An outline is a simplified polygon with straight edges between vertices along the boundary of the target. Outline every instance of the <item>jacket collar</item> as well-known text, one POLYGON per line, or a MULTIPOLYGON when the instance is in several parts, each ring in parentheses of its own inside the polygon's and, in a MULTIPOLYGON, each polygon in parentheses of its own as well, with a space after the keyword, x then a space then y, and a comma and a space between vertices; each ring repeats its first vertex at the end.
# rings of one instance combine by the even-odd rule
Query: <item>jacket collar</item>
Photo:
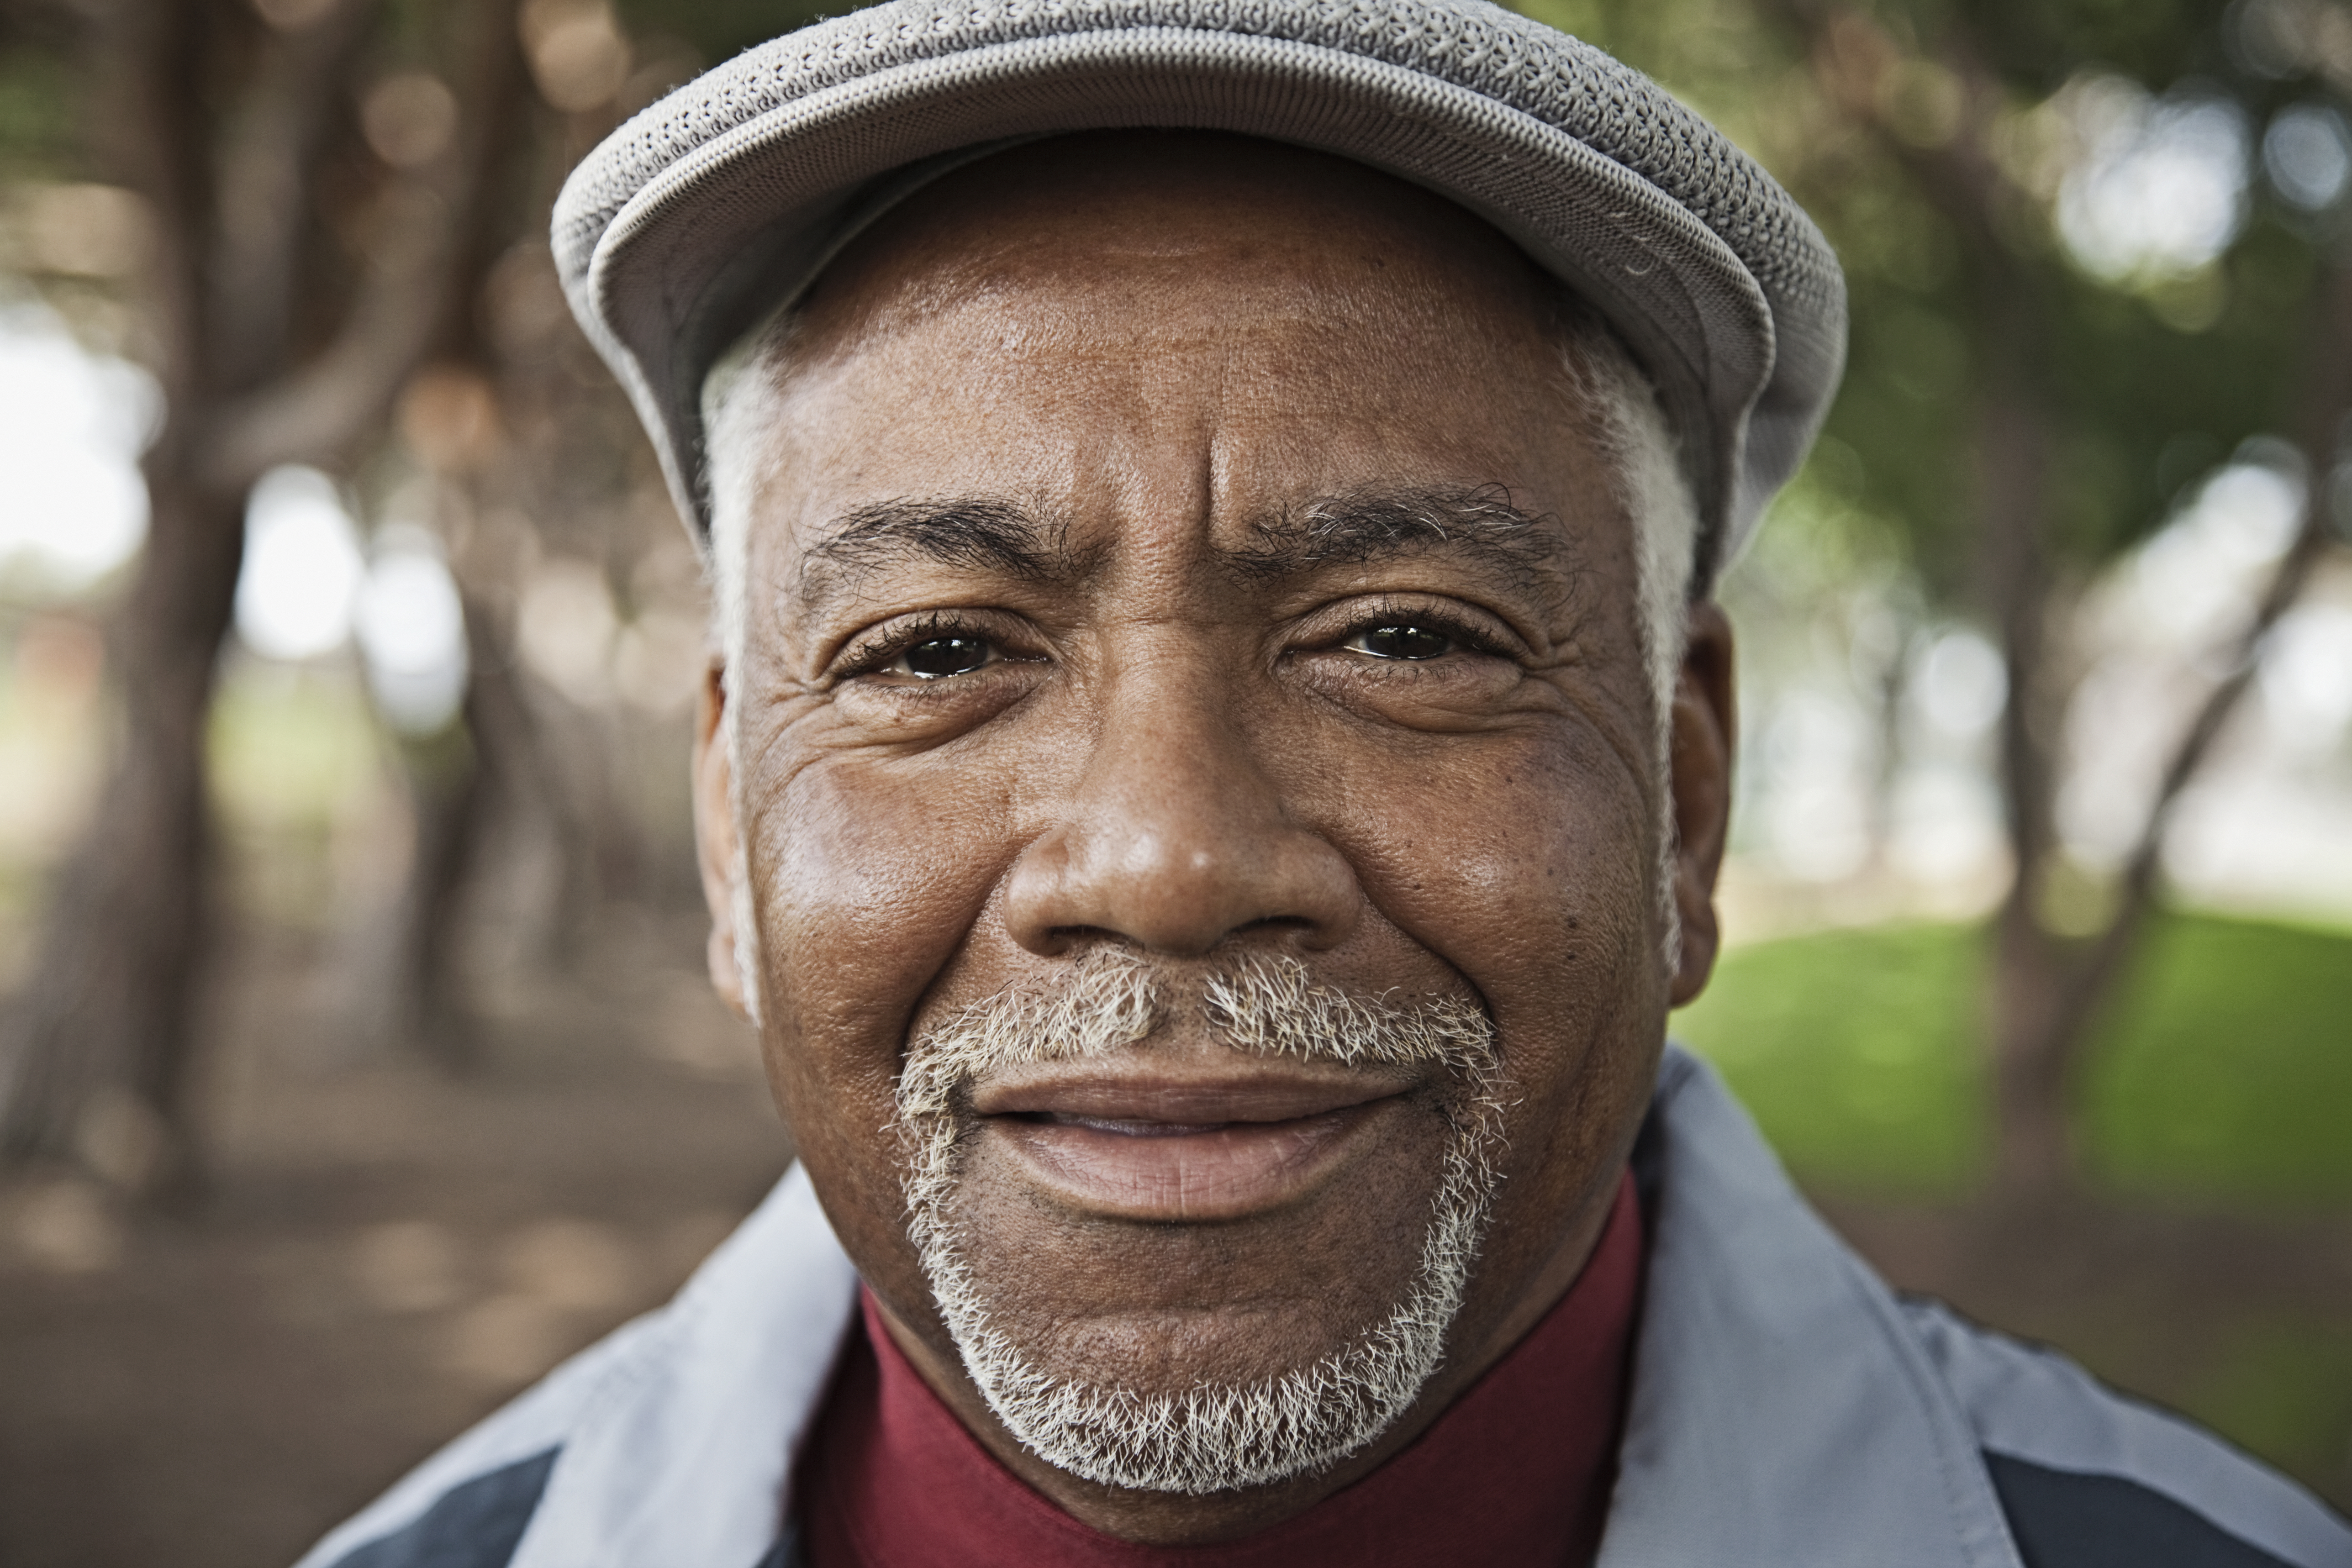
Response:
MULTIPOLYGON (((1670 1044, 1653 1105, 1660 1161, 1632 1400, 1600 1568, 1726 1568, 1785 1563, 1814 1568, 2021 1568, 1971 1431, 1883 1284, 1814 1215, 1710 1068, 1670 1044)), ((512 1568, 654 1568, 682 1562, 749 1568, 764 1559, 790 1510, 789 1476, 856 1309, 856 1276, 797 1166, 701 1270, 655 1326, 649 1351, 618 1370, 568 1439, 512 1568)))
POLYGON ((1681 1048, 1668 1047, 1654 1105, 1660 1165, 1632 1399, 1600 1568, 1692 1568, 1803 1563, 1808 1568, 2021 1568, 1975 1437, 1882 1281, 1812 1212, 1714 1071, 1681 1048))
POLYGON ((616 1370, 568 1437, 510 1568, 671 1568, 681 1563, 750 1568, 765 1559, 787 1514, 789 1470, 823 1396, 834 1360, 856 1308, 857 1275, 822 1212, 804 1171, 796 1165, 738 1230, 710 1257, 656 1322, 654 1341, 616 1370))

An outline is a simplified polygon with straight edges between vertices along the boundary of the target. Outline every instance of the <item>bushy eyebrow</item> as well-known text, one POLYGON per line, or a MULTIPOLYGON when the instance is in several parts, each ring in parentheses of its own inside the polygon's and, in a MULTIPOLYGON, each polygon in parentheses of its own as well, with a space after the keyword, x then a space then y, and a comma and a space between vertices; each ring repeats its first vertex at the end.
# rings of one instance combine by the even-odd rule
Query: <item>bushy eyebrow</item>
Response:
MULTIPOLYGON (((1221 565, 1240 575, 1259 580, 1295 576, 1330 565, 1360 565, 1376 559, 1437 552, 1464 557, 1521 587, 1532 585, 1561 548, 1560 529, 1514 505, 1505 486, 1471 487, 1371 487, 1318 498, 1254 524, 1248 544, 1217 551, 1221 565)), ((1076 575, 1088 564, 1069 545, 1067 525, 999 497, 956 497, 940 499, 895 499, 869 505, 845 514, 803 559, 797 597, 803 614, 854 589, 862 577, 890 565, 914 559, 1036 581, 1076 575)))
POLYGON ((912 558, 967 570, 995 572, 1038 580, 1068 570, 1066 526, 1047 520, 1010 501, 984 497, 942 499, 895 499, 862 507, 838 518, 828 537, 811 549, 802 564, 798 597, 803 610, 810 609, 853 587, 859 579, 882 567, 912 558))
POLYGON ((1498 484, 1472 487, 1372 487, 1320 498, 1256 525, 1251 546, 1224 553, 1228 567, 1249 577, 1289 576, 1328 564, 1361 564, 1379 559, 1435 551, 1468 556, 1517 583, 1529 583, 1561 548, 1560 530, 1547 518, 1529 514, 1512 503, 1507 488, 1498 484))

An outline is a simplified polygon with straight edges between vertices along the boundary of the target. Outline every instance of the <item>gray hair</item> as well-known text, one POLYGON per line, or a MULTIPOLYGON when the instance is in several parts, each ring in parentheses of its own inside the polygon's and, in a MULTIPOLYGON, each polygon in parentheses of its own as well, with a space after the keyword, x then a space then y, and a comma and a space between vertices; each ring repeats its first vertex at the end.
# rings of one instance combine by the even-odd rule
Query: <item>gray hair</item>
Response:
MULTIPOLYGON (((1652 702, 1660 814, 1657 878, 1667 968, 1679 963, 1681 932, 1672 878, 1679 844, 1670 788, 1672 710, 1685 653, 1700 515, 1677 441, 1654 385, 1614 332, 1581 301, 1562 292, 1559 314, 1563 355, 1571 383, 1589 410, 1597 444, 1613 468, 1617 503, 1634 526, 1642 649, 1652 702)), ((745 336, 706 378, 703 392, 710 537, 707 557, 716 636, 728 681, 742 667, 748 630, 751 522, 782 418, 782 396, 800 316, 787 308, 745 336)), ((753 914, 739 814, 739 848, 733 891, 736 949, 747 1012, 759 1019, 753 914)), ((731 685, 722 722, 739 789, 742 780, 731 685)))

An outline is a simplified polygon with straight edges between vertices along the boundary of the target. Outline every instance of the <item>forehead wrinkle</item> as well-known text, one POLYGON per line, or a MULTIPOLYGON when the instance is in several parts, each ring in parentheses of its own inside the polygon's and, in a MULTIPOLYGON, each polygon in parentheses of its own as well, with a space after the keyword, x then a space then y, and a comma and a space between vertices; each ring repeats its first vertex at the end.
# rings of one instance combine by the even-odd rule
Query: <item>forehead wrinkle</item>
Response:
POLYGON ((1034 581, 1067 574, 1079 565, 1069 545, 1066 522, 1046 518, 1018 504, 998 497, 898 498, 860 507, 834 520, 824 538, 810 548, 801 562, 796 597, 803 612, 812 612, 855 590, 866 578, 887 567, 916 561, 1034 581))

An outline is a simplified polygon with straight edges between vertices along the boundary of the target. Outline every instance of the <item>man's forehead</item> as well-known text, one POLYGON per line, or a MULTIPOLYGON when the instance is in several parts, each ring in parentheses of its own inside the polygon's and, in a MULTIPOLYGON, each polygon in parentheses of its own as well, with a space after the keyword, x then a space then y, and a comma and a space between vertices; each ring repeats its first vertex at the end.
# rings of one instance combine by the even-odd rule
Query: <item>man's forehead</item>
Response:
POLYGON ((1564 329, 1554 287, 1500 235, 1442 199, 1345 162, 1241 138, 1158 134, 1060 139, 992 158, 938 183, 839 258, 767 371, 781 386, 771 497, 800 523, 818 523, 906 496, 1017 496, 1036 513, 1072 516, 1120 497, 1086 492, 1177 469, 1219 495, 1201 498, 1256 523, 1367 486, 1418 489, 1520 483, 1527 452, 1562 444, 1564 329))
POLYGON ((1036 581, 1076 580, 1136 547, 1194 557, 1229 579, 1260 580, 1397 554, 1444 552, 1484 574, 1520 580, 1553 570, 1564 533, 1624 522, 1611 483, 1580 429, 1555 287, 1504 237, 1450 203, 1346 162, 1238 137, 1154 134, 1060 139, 992 158, 939 183, 845 253, 804 309, 777 373, 783 386, 760 530, 803 611, 813 612, 898 563, 1036 581))
POLYGON ((1499 319, 1526 332, 1549 321, 1554 287, 1512 242, 1459 205, 1359 163, 1259 139, 1195 132, 1095 132, 1034 142, 954 170, 904 201, 846 248, 816 281, 800 308, 803 352, 821 353, 936 320, 942 310, 971 302, 1014 303, 1045 329, 1061 311, 1097 306, 1101 293, 1134 290, 1161 317, 1202 300, 1244 290, 1255 308, 1343 324, 1371 295, 1412 298, 1417 313, 1462 331, 1494 330, 1499 319))
POLYGON ((845 364, 813 371, 814 387, 780 408, 785 425, 754 517, 761 553, 790 578, 805 610, 896 565, 920 564, 1001 579, 1074 581, 1146 556, 1197 559, 1239 584, 1406 554, 1444 553, 1515 582, 1586 551, 1571 538, 1629 527, 1612 464, 1558 361, 1534 354, 1510 376, 1475 378, 1475 363, 1437 364, 1410 354, 1359 370, 1371 384, 1345 386, 1346 358, 1271 352, 1235 376, 1130 377, 1040 355, 973 386, 906 339, 877 349, 887 375, 845 364))

